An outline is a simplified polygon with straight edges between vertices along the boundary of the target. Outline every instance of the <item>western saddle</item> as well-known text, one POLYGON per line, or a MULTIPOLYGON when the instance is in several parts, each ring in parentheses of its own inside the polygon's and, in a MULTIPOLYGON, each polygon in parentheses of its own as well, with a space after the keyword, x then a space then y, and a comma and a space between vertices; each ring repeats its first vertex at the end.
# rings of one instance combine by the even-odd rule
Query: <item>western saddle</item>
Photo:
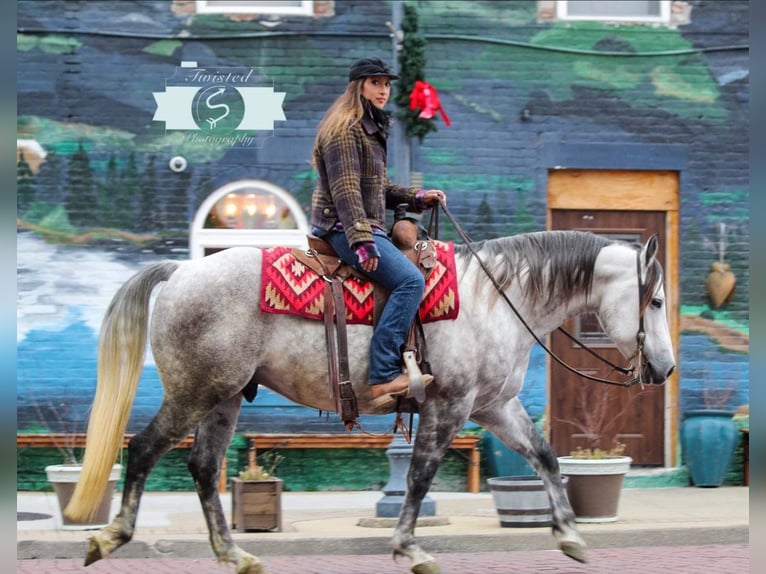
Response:
MULTIPOLYGON (((351 276, 361 281, 370 281, 367 277, 341 261, 329 243, 313 235, 308 235, 308 249, 293 248, 293 256, 325 280, 324 303, 324 318, 326 341, 328 352, 328 369, 330 392, 334 399, 337 412, 348 431, 359 426, 357 403, 350 379, 346 325, 346 314, 342 283, 351 276)), ((436 263, 436 250, 426 231, 419 227, 415 219, 405 216, 406 204, 402 204, 395 210, 395 220, 391 230, 391 240, 423 274, 427 280, 436 263)), ((425 400, 425 389, 422 382, 422 373, 430 373, 422 324, 417 314, 409 330, 403 353, 403 361, 411 380, 411 392, 416 401, 416 405, 405 405, 400 397, 397 407, 398 411, 408 408, 408 412, 417 412, 417 405, 425 400)), ((381 285, 373 283, 374 307, 372 324, 376 325, 388 296, 388 291, 381 285)))

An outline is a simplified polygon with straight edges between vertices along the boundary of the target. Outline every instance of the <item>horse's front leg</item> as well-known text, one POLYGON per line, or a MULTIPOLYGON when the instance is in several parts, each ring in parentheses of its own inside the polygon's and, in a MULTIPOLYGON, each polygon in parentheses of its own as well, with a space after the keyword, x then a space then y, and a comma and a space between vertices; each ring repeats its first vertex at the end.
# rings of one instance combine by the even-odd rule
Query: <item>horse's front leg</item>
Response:
POLYGON ((553 533, 557 540, 559 548, 564 554, 580 562, 586 562, 586 544, 576 527, 575 516, 567 497, 565 491, 561 477, 558 461, 551 447, 535 429, 532 454, 530 461, 542 479, 551 504, 552 514, 553 533))
POLYGON ((413 452, 407 479, 407 490, 392 541, 394 556, 405 556, 411 560, 411 571, 415 574, 439 574, 441 570, 433 557, 421 549, 415 541, 414 530, 422 502, 428 492, 443 457, 452 441, 467 420, 469 409, 453 400, 449 403, 442 397, 432 396, 422 405, 413 452))
POLYGON ((518 399, 514 398, 506 404, 499 404, 472 414, 471 418, 500 439, 508 447, 515 450, 527 458, 533 466, 543 482, 551 505, 553 533, 557 540, 560 550, 572 558, 581 562, 586 562, 586 544, 576 527, 575 516, 567 497, 560 474, 558 461, 552 449, 535 427, 532 421, 518 399))

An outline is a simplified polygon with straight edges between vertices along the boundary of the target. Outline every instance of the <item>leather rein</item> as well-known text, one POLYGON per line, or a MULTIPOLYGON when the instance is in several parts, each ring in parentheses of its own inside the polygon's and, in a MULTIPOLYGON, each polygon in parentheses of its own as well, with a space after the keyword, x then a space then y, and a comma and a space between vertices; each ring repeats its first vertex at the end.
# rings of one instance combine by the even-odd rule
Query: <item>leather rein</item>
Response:
MULTIPOLYGON (((637 367, 631 363, 626 367, 622 367, 614 363, 582 342, 563 327, 557 328, 567 337, 595 357, 622 374, 633 377, 626 381, 616 381, 591 375, 576 369, 568 364, 553 352, 534 332, 515 307, 473 247, 470 239, 457 222, 446 206, 445 202, 440 201, 440 205, 456 231, 491 282, 498 293, 505 301, 519 320, 539 345, 547 352, 549 356, 567 370, 579 376, 596 382, 627 387, 633 386, 637 383, 644 384, 642 373, 643 355, 643 350, 645 338, 644 321, 644 309, 643 302, 646 294, 647 286, 641 276, 640 259, 640 251, 637 252, 636 258, 638 285, 639 309, 639 323, 636 337, 637 343, 637 350, 628 360, 637 359, 637 367)), ((438 229, 438 209, 433 208, 432 213, 432 221, 428 228, 438 229)))

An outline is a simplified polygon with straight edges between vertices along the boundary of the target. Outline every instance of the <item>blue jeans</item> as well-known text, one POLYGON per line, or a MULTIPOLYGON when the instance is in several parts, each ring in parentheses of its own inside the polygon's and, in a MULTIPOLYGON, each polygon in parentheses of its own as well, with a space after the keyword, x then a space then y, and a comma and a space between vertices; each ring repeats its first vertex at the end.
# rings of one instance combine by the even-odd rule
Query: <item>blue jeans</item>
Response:
POLYGON ((372 335, 370 356, 369 383, 373 385, 388 382, 400 375, 401 354, 408 330, 416 314, 425 289, 425 281, 421 272, 402 253, 382 231, 374 231, 374 239, 381 256, 376 270, 372 272, 364 272, 359 265, 356 253, 349 247, 345 233, 331 231, 322 237, 330 243, 342 261, 352 266, 358 271, 389 290, 390 294, 372 335))

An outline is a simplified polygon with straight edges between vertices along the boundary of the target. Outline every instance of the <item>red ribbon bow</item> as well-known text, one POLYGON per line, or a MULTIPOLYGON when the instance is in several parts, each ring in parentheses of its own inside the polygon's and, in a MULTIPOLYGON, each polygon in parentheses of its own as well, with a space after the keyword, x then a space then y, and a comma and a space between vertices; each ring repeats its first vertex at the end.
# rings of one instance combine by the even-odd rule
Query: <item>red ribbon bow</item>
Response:
POLYGON ((410 103, 409 106, 410 110, 420 109, 419 118, 429 119, 433 117, 438 110, 446 126, 451 126, 450 120, 443 108, 437 92, 435 88, 427 82, 417 79, 409 96, 410 103))

